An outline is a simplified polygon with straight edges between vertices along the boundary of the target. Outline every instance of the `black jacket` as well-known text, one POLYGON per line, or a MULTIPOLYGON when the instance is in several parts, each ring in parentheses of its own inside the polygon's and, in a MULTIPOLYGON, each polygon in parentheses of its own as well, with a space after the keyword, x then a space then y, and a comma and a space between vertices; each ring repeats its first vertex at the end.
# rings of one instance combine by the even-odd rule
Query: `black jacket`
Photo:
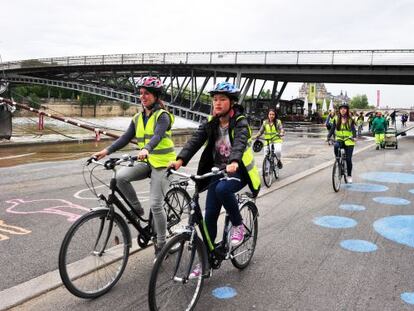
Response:
MULTIPOLYGON (((219 118, 213 118, 210 122, 206 121, 201 124, 197 130, 183 148, 177 157, 177 159, 182 159, 184 167, 187 164, 197 151, 207 142, 207 144, 200 158, 197 174, 204 174, 210 171, 214 164, 214 159, 213 157, 216 140, 218 136, 219 126, 219 118)), ((245 167, 242 162, 242 157, 247 145, 250 134, 249 126, 246 117, 241 118, 236 122, 237 118, 243 114, 243 108, 239 105, 234 105, 233 108, 234 113, 229 122, 229 130, 230 142, 232 146, 232 150, 229 159, 229 163, 237 161, 239 165, 239 169, 246 181, 250 181, 245 167), (230 133, 234 130, 234 139, 230 133)), ((205 179, 200 181, 197 185, 200 191, 204 190, 209 183, 209 179, 205 179)))

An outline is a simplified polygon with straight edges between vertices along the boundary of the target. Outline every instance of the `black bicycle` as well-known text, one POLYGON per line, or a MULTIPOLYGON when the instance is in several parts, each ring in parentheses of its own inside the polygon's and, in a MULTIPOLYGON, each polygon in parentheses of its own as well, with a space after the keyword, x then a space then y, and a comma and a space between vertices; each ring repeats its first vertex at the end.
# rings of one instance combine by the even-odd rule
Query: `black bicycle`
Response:
POLYGON ((266 141, 267 147, 266 154, 263 161, 262 168, 262 174, 263 180, 265 184, 268 188, 272 185, 273 181, 278 179, 279 177, 280 172, 279 171, 280 169, 278 165, 280 159, 277 156, 274 150, 274 146, 272 142, 273 138, 277 136, 278 137, 282 137, 279 135, 275 135, 275 136, 269 139, 263 139, 266 141))
MULTIPOLYGON (((342 178, 346 184, 347 182, 347 172, 346 155, 345 150, 342 143, 339 149, 339 154, 336 155, 332 170, 332 183, 334 191, 338 192, 340 189, 342 178)), ((338 141, 333 140, 329 140, 328 142, 329 144, 333 144, 338 141)), ((352 139, 347 137, 344 141, 339 142, 343 142, 349 139, 352 139)))
MULTIPOLYGON (((230 241, 231 224, 227 213, 224 219, 223 237, 221 242, 215 244, 210 239, 199 203, 199 194, 197 186, 189 207, 190 211, 188 226, 182 228, 181 233, 174 236, 166 245, 158 256, 152 271, 149 286, 149 310, 193 310, 200 296, 205 278, 211 277, 213 269, 218 269, 221 265, 222 261, 230 259, 233 265, 239 269, 244 269, 249 265, 255 250, 258 231, 258 212, 254 199, 250 193, 238 195, 238 202, 245 229, 244 241, 238 247, 232 247, 230 241), (192 276, 191 273, 196 267, 201 270, 199 276, 192 276)), ((170 170, 171 173, 194 181, 213 176, 223 175, 223 178, 228 178, 223 171, 213 167, 211 172, 200 176, 186 174, 170 170)))
MULTIPOLYGON (((116 167, 126 163, 131 167, 138 158, 124 155, 122 158, 112 158, 104 162, 99 162, 94 159, 89 159, 85 164, 83 174, 88 187, 99 199, 102 206, 93 209, 78 219, 70 228, 66 234, 62 243, 59 254, 59 272, 64 285, 74 295, 83 298, 96 298, 108 292, 119 280, 126 266, 132 242, 130 230, 125 219, 117 212, 120 211, 138 232, 137 242, 141 248, 145 248, 151 240, 155 241, 156 238, 152 223, 152 212, 146 219, 136 213, 127 199, 120 191, 116 184, 116 167), (94 183, 94 179, 103 183, 93 172, 97 166, 102 166, 107 170, 113 170, 113 175, 109 184, 110 193, 107 198, 104 194, 97 194, 94 183), (92 163, 97 164, 89 171, 90 185, 85 177, 85 168, 92 163)), ((188 185, 188 181, 178 181, 173 182, 171 187, 165 195, 164 206, 167 216, 167 227, 170 234, 175 226, 179 225, 185 212, 185 208, 189 205, 190 197, 184 188, 188 185)))

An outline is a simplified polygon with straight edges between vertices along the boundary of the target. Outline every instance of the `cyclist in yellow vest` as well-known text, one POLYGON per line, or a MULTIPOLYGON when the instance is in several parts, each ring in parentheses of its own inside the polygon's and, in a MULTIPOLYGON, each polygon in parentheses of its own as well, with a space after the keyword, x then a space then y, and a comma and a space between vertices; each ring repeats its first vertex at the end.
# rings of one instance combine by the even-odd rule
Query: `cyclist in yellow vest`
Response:
POLYGON ((335 132, 336 137, 336 141, 334 147, 334 152, 335 156, 340 156, 340 148, 344 148, 346 156, 347 175, 347 182, 352 184, 352 157, 355 144, 356 132, 355 126, 355 122, 352 118, 349 111, 349 107, 347 103, 344 103, 339 106, 338 113, 334 119, 333 125, 327 137, 328 141, 335 132))
MULTIPOLYGON (((255 139, 259 138, 260 136, 264 134, 265 142, 264 140, 264 145, 267 146, 268 142, 267 140, 269 139, 271 144, 273 145, 274 151, 278 159, 277 165, 280 170, 283 166, 281 160, 282 145, 283 139, 282 141, 282 136, 284 136, 284 131, 281 120, 277 118, 275 109, 271 108, 268 112, 268 119, 264 120, 262 125, 258 132, 254 138, 255 139)), ((263 148, 265 156, 268 150, 267 148, 263 148)))
POLYGON ((152 77, 143 77, 138 84, 143 111, 137 114, 133 117, 129 127, 123 135, 110 146, 93 155, 100 159, 120 149, 127 145, 134 137, 137 141, 139 150, 138 155, 139 162, 133 167, 122 167, 117 173, 117 185, 120 190, 126 197, 132 206, 139 215, 143 215, 144 211, 130 182, 151 177, 150 188, 150 206, 153 216, 155 232, 157 233, 157 242, 155 246, 156 255, 159 252, 165 243, 166 237, 166 228, 167 222, 166 215, 163 205, 163 197, 168 184, 165 180, 165 170, 168 164, 176 159, 176 154, 174 150, 174 145, 171 136, 171 129, 174 119, 172 115, 166 111, 163 103, 160 99, 163 89, 162 83, 158 78, 152 77))
MULTIPOLYGON (((239 89, 229 82, 222 82, 217 84, 210 94, 213 98, 213 116, 201 125, 184 147, 177 157, 177 161, 171 163, 171 167, 178 169, 183 165, 185 166, 199 149, 205 145, 199 164, 197 174, 203 174, 210 171, 213 166, 226 170, 229 175, 238 179, 220 180, 221 176, 213 177, 197 184, 200 191, 208 189, 206 201, 205 217, 207 230, 211 243, 214 243, 217 233, 217 222, 222 205, 227 210, 233 227, 231 235, 231 244, 235 246, 240 245, 244 238, 244 228, 235 193, 248 184, 254 196, 258 194, 260 187, 260 174, 254 162, 252 149, 250 145, 251 139, 251 131, 246 118, 243 114, 243 107, 236 104, 240 93, 239 89)), ((201 270, 196 268, 191 275, 196 276, 201 270)))

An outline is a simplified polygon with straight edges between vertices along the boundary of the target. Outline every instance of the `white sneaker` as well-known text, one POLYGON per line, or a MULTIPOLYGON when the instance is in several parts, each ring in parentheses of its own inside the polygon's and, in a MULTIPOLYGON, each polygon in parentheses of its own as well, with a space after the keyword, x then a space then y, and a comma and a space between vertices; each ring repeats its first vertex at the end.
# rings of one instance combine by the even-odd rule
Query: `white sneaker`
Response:
POLYGON ((347 183, 352 184, 352 176, 347 176, 347 183))

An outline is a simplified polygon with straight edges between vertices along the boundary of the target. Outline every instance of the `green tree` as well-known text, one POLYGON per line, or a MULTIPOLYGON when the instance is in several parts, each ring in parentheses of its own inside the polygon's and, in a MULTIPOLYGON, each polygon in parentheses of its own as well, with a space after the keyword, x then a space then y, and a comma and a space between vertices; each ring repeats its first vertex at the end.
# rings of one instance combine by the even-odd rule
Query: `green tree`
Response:
POLYGON ((96 117, 96 107, 100 100, 100 97, 98 96, 86 93, 81 93, 80 98, 81 112, 81 116, 83 116, 83 106, 87 105, 92 106, 93 104, 94 108, 94 117, 96 117))
POLYGON ((368 99, 366 95, 364 94, 362 95, 358 94, 351 99, 351 104, 350 102, 351 109, 368 109, 369 107, 368 99))

